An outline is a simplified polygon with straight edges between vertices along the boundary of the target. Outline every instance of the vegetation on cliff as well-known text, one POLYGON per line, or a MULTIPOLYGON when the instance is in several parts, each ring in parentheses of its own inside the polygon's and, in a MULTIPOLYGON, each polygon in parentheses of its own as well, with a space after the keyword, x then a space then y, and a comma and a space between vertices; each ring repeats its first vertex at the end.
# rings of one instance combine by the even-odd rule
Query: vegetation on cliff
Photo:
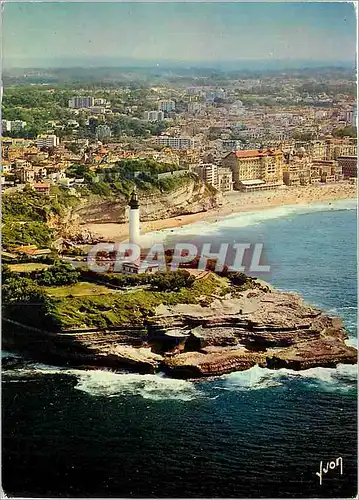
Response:
MULTIPOLYGON (((168 193, 187 185, 191 182, 201 183, 197 175, 188 171, 182 173, 182 167, 176 165, 160 163, 151 159, 131 159, 129 160, 120 160, 115 165, 104 167, 100 166, 94 171, 90 170, 88 166, 84 165, 77 165, 71 166, 68 170, 68 175, 78 178, 83 178, 86 184, 80 191, 84 195, 96 194, 102 197, 115 198, 122 195, 128 198, 134 187, 145 195, 156 193, 168 193), (160 174, 169 173, 167 177, 161 177, 160 174), (176 171, 181 171, 180 175, 176 175, 176 171)), ((205 187, 208 194, 213 194, 217 191, 209 185, 205 187)))
POLYGON ((185 270, 169 273, 159 273, 155 275, 141 275, 137 277, 137 286, 133 287, 133 277, 118 274, 108 277, 110 283, 114 283, 114 276, 123 285, 122 290, 104 290, 105 285, 98 287, 86 281, 86 272, 84 275, 65 264, 60 263, 43 270, 30 273, 31 278, 20 277, 15 273, 11 272, 8 266, 3 266, 3 312, 5 317, 17 320, 21 317, 21 321, 25 324, 51 330, 94 327, 102 328, 132 324, 142 325, 154 316, 156 307, 162 304, 209 304, 215 296, 223 296, 228 290, 228 280, 211 273, 204 278, 196 280, 185 270), (18 307, 25 303, 29 306, 24 308, 20 317, 18 307), (76 287, 81 282, 84 286, 76 287), (34 310, 39 311, 35 315, 34 310))
POLYGON ((75 196, 70 195, 67 189, 53 186, 51 195, 40 194, 26 187, 23 192, 5 192, 2 199, 2 241, 3 247, 9 249, 21 245, 33 244, 42 247, 51 247, 54 234, 53 230, 48 225, 49 220, 54 217, 61 217, 66 213, 66 209, 79 202, 75 196))
MULTIPOLYGON (((16 246, 34 244, 40 247, 51 247, 55 232, 49 227, 49 222, 55 220, 61 221, 71 208, 81 203, 106 200, 120 202, 125 206, 132 190, 136 187, 140 196, 168 194, 194 183, 203 186, 202 182, 194 173, 181 171, 181 175, 170 175, 181 167, 174 165, 165 165, 152 160, 122 160, 112 167, 100 167, 95 171, 90 170, 87 165, 73 165, 66 171, 69 177, 83 179, 83 183, 76 188, 79 195, 75 196, 67 187, 51 186, 50 194, 37 193, 27 185, 22 192, 5 192, 3 198, 3 225, 2 229, 3 241, 3 247, 10 250, 16 246), (169 173, 169 176, 164 178, 158 177, 162 173, 169 173)), ((217 191, 209 185, 205 185, 204 190, 199 196, 210 198, 217 191)))

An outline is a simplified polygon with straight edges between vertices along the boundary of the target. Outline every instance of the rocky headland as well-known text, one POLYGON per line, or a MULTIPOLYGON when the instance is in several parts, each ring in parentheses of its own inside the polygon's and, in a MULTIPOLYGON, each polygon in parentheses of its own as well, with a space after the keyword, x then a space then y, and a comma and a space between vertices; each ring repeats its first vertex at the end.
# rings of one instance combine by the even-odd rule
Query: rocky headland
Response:
POLYGON ((271 369, 287 368, 299 370, 317 367, 334 367, 340 363, 357 363, 357 350, 345 344, 347 334, 340 318, 329 316, 323 312, 305 303, 301 297, 294 293, 277 291, 265 283, 257 281, 255 287, 240 292, 233 286, 225 296, 212 296, 210 304, 207 297, 195 304, 179 303, 172 305, 159 304, 153 314, 140 324, 129 323, 104 329, 92 328, 81 328, 50 332, 33 327, 25 327, 19 319, 3 319, 3 348, 20 351, 36 359, 55 364, 62 364, 86 368, 104 367, 116 370, 127 370, 142 373, 152 373, 163 372, 174 378, 195 378, 216 376, 235 371, 246 370, 257 364, 271 369))

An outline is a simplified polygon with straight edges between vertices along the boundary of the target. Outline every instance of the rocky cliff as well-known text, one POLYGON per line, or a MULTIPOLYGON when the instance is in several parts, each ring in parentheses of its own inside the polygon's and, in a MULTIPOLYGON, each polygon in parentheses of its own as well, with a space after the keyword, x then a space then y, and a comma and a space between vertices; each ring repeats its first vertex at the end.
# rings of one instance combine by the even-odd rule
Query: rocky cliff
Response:
MULTIPOLYGON (((158 193, 149 193, 139 192, 141 208, 141 221, 157 220, 163 218, 174 217, 180 215, 196 213, 216 207, 222 202, 222 195, 219 193, 214 193, 210 188, 200 181, 188 178, 188 182, 169 192, 158 193)), ((123 223, 127 221, 127 205, 128 201, 126 197, 122 195, 115 200, 104 199, 92 197, 88 200, 72 210, 72 222, 76 221, 80 224, 85 223, 123 223)))
POLYGON ((5 320, 3 332, 3 349, 19 350, 39 359, 49 362, 70 364, 85 367, 109 367, 115 370, 124 369, 144 373, 164 372, 175 378, 194 378, 216 376, 235 371, 245 370, 255 365, 275 369, 284 367, 298 370, 316 367, 334 367, 339 363, 357 363, 357 350, 344 344, 347 334, 340 319, 332 317, 304 303, 301 297, 295 294, 275 291, 269 287, 262 287, 228 295, 223 298, 216 297, 208 307, 197 304, 181 304, 157 307, 156 314, 141 326, 125 325, 101 331, 91 330, 50 333, 34 328, 26 329, 21 324, 5 320))

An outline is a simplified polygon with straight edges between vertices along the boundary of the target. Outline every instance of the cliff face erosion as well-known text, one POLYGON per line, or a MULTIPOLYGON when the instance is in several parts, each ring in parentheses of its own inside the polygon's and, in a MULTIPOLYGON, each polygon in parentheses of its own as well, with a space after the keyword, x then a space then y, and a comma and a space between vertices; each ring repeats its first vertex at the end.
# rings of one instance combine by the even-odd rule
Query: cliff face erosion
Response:
MULTIPOLYGON (((202 182, 189 179, 187 183, 169 192, 157 193, 151 193, 139 192, 141 208, 141 221, 148 221, 205 211, 220 205, 222 201, 222 195, 219 193, 214 193, 202 182)), ((80 224, 87 223, 123 223, 127 221, 127 208, 128 201, 126 197, 122 195, 115 200, 103 199, 93 197, 72 210, 71 220, 80 224)))

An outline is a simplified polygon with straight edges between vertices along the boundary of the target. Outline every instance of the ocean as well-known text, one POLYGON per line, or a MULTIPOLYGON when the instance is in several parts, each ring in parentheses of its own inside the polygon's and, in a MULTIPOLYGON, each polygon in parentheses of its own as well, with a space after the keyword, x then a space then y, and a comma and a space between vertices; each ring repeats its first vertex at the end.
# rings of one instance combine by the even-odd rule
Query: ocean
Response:
MULTIPOLYGON (((2 376, 2 487, 8 496, 37 497, 128 497, 346 498, 355 497, 357 489, 357 391, 355 366, 340 365, 336 368, 319 368, 296 372, 284 369, 272 371, 258 367, 209 380, 193 381, 173 380, 160 375, 141 375, 100 371, 79 371, 47 366, 35 362, 23 368, 4 370, 2 376), (316 472, 341 457, 343 465, 342 475, 339 467, 329 468, 320 481, 316 472)), ((218 242, 260 242, 264 244, 266 261, 271 265, 271 274, 262 277, 280 289, 300 292, 307 301, 343 318, 350 337, 348 343, 356 345, 357 332, 356 233, 356 203, 351 200, 272 209, 265 212, 232 215, 213 223, 199 223, 171 232, 159 232, 146 237, 156 240, 165 238, 218 242)))

